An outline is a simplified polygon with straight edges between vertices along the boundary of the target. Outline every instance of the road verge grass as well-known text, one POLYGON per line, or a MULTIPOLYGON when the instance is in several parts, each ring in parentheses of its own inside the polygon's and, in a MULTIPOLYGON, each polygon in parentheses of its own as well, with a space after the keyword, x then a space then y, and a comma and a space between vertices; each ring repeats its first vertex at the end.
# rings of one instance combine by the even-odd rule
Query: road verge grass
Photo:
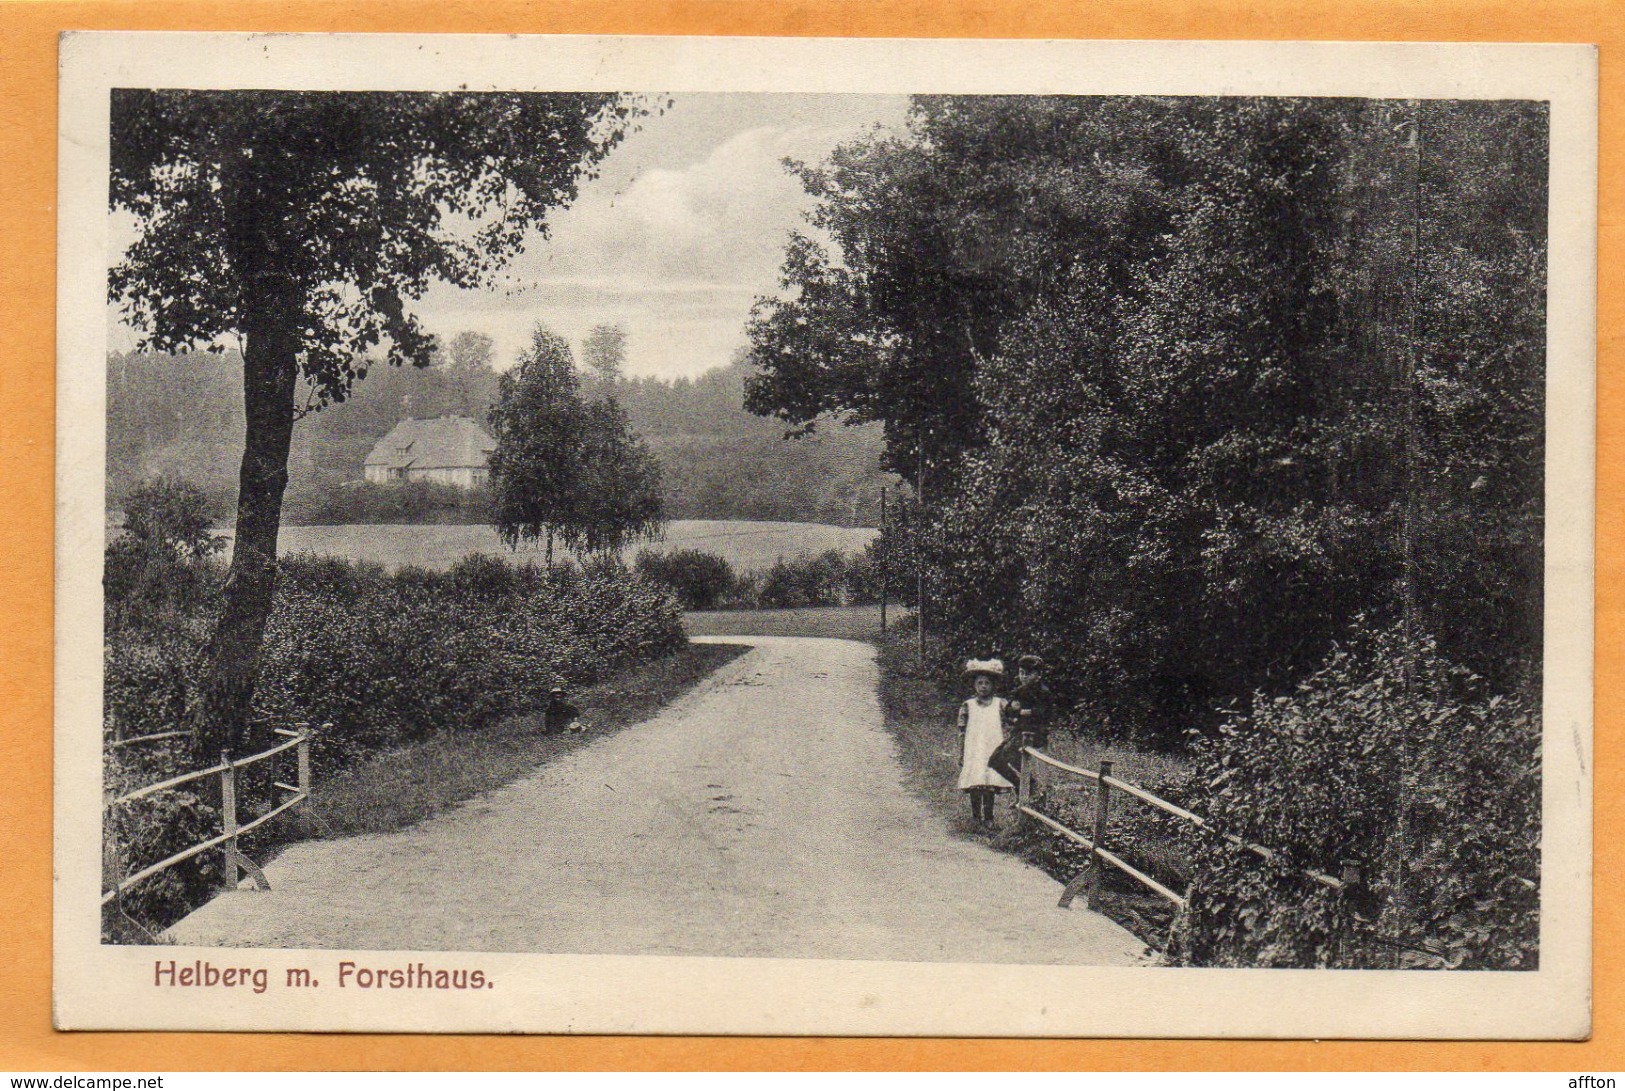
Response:
POLYGON ((747 645, 693 644, 570 694, 583 711, 587 732, 542 734, 540 713, 510 717, 478 730, 444 731, 407 745, 381 752, 348 771, 315 784, 309 812, 294 818, 289 840, 394 832, 412 826, 464 801, 514 781, 559 756, 616 731, 644 721, 726 663, 749 650, 747 645))
MULTIPOLYGON (((956 836, 1016 855, 1063 883, 1073 878, 1083 866, 1082 850, 1031 822, 1018 822, 1011 792, 1000 795, 994 829, 973 822, 966 797, 956 786, 961 750, 955 710, 967 696, 921 669, 911 633, 894 631, 887 639, 876 640, 880 670, 880 695, 886 729, 897 745, 904 769, 906 786, 935 810, 956 836)), ((1156 791, 1184 781, 1190 765, 1180 757, 1136 748, 1126 743, 1055 731, 1048 751, 1067 763, 1092 768, 1103 758, 1114 761, 1114 775, 1156 791)), ((1181 889, 1190 867, 1184 848, 1154 823, 1143 824, 1140 804, 1119 794, 1114 801, 1112 833, 1129 842, 1125 856, 1150 865, 1154 876, 1181 889)), ((1170 918, 1167 903, 1111 868, 1106 869, 1099 909, 1158 952, 1165 946, 1170 918)), ((1044 808, 1075 828, 1084 828, 1094 805, 1091 787, 1051 780, 1044 808)))
MULTIPOLYGON (((748 610, 689 611, 682 616, 689 635, 749 635, 839 638, 873 642, 880 638, 880 607, 876 605, 748 610)), ((905 616, 902 610, 894 607, 888 614, 894 632, 903 625, 905 616)))

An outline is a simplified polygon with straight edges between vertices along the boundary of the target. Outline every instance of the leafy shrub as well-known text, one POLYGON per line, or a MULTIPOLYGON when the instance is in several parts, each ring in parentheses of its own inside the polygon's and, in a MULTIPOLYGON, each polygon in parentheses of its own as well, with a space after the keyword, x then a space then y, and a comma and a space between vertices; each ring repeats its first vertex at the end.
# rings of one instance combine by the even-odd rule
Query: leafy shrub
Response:
POLYGON ((813 557, 803 556, 789 562, 780 557, 762 577, 756 594, 758 608, 794 608, 845 604, 848 596, 846 585, 847 563, 844 555, 838 551, 832 550, 813 557))
POLYGON ((731 565, 722 557, 696 549, 684 549, 662 554, 646 550, 640 551, 634 566, 640 576, 664 584, 672 589, 686 610, 714 610, 724 598, 734 591, 737 581, 731 565))
POLYGON ((899 548, 899 536, 883 531, 880 536, 868 542, 861 553, 846 558, 846 591, 849 604, 870 604, 882 601, 883 594, 887 601, 900 605, 912 605, 915 600, 916 584, 913 561, 899 548))
POLYGON ((167 615, 177 609, 190 610, 200 597, 207 597, 218 587, 220 571, 208 561, 224 548, 225 539, 211 533, 212 509, 202 491, 186 482, 160 477, 137 486, 122 501, 124 520, 122 531, 109 544, 105 557, 104 586, 110 609, 109 623, 149 629, 165 627, 167 615))
POLYGON ((185 482, 159 478, 136 487, 123 500, 124 528, 107 546, 104 571, 106 625, 104 703, 104 723, 112 739, 128 738, 174 730, 184 719, 196 695, 197 657, 207 636, 210 612, 217 604, 224 573, 214 556, 224 543, 210 532, 211 513, 202 491, 185 482))
POLYGON ((214 516, 208 500, 202 491, 190 483, 169 478, 158 478, 139 485, 123 499, 124 533, 128 543, 145 552, 184 561, 197 560, 216 554, 224 548, 225 539, 210 532, 214 516))
POLYGON ((1189 910, 1174 937, 1179 959, 1192 965, 1415 967, 1525 969, 1537 966, 1540 811, 1540 728, 1537 707, 1526 699, 1488 695, 1482 680, 1441 660, 1429 644, 1417 655, 1408 686, 1400 639, 1387 633, 1361 654, 1339 650, 1290 697, 1260 698, 1197 748, 1199 797, 1195 802, 1220 828, 1280 851, 1272 863, 1214 837, 1199 844, 1189 910), (1362 880, 1345 892, 1334 891, 1302 876, 1308 868, 1362 880))
MULTIPOLYGON (((724 558, 700 550, 686 549, 663 554, 643 550, 635 561, 638 574, 671 587, 686 609, 780 609, 867 604, 880 601, 881 581, 875 545, 872 541, 863 554, 852 556, 833 549, 817 555, 803 554, 790 558, 780 557, 765 571, 736 572, 724 558)), ((894 576, 891 582, 893 601, 902 601, 898 579, 894 576)))

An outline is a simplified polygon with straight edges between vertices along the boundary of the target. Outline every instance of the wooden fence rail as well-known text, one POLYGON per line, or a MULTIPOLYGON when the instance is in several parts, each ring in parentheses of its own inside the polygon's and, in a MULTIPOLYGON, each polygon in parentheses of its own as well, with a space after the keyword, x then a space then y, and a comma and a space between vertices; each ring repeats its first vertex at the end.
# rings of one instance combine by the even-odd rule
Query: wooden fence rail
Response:
POLYGON ((157 782, 105 801, 104 813, 131 802, 214 776, 220 776, 222 834, 192 845, 117 882, 100 899, 104 907, 138 884, 178 864, 218 847, 222 850, 225 863, 223 889, 234 890, 240 881, 239 869, 250 874, 259 890, 269 890, 269 883, 257 865, 239 850, 239 839, 289 810, 308 802, 312 780, 310 754, 311 733, 307 724, 296 724, 297 730, 274 729, 287 740, 255 755, 237 761, 224 752, 218 764, 157 782), (279 804, 245 824, 238 824, 238 771, 291 750, 296 751, 296 781, 292 784, 273 779, 271 787, 290 794, 279 804))
MULTIPOLYGON (((1059 905, 1068 908, 1077 895, 1087 888, 1089 909, 1098 909, 1102 864, 1113 866, 1171 903, 1178 913, 1188 906, 1188 898, 1162 884, 1121 859, 1104 845, 1113 789, 1206 831, 1266 861, 1275 862, 1281 853, 1216 828, 1206 818, 1159 797, 1141 787, 1113 776, 1111 760, 1102 760, 1096 770, 1070 765, 1028 745, 1022 749, 1016 810, 1059 835, 1087 849, 1091 862, 1065 886, 1059 905), (1097 783, 1093 837, 1085 836, 1033 807, 1033 774, 1039 765, 1097 783)), ((1427 956, 1442 965, 1450 965, 1443 953, 1381 934, 1357 921, 1354 930, 1378 944, 1427 956)), ((1333 891, 1345 891, 1359 883, 1357 872, 1341 878, 1310 868, 1299 868, 1297 873, 1333 891)))
MULTIPOLYGON (((1176 892, 1121 859, 1104 846, 1114 789, 1219 837, 1270 862, 1278 858, 1278 852, 1216 829, 1207 820, 1140 787, 1112 775, 1113 762, 1103 759, 1096 771, 1068 764, 1030 746, 1022 748, 1016 810, 1089 851, 1090 863, 1064 887, 1059 906, 1066 908, 1085 887, 1088 891, 1087 904, 1092 910, 1098 907, 1102 864, 1110 864, 1182 910, 1188 905, 1187 897, 1176 892), (1033 807, 1033 776, 1038 764, 1096 783, 1096 792, 1093 837, 1083 835, 1033 807)), ((1340 879, 1313 869, 1302 869, 1303 875, 1333 890, 1342 891, 1349 885, 1340 879)))

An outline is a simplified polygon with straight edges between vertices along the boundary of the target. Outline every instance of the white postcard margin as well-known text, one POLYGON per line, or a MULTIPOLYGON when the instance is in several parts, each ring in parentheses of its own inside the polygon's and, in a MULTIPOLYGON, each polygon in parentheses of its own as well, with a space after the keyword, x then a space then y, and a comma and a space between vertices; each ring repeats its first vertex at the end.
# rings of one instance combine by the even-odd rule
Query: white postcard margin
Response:
POLYGON ((1591 828, 1597 109, 1597 51, 1582 45, 872 40, 627 37, 525 37, 97 32, 64 34, 61 50, 55 790, 54 1012, 59 1029, 1177 1037, 1581 1039, 1590 1033, 1591 828), (1211 970, 431 952, 368 952, 112 946, 99 943, 102 642, 101 566, 104 543, 108 92, 113 86, 214 88, 559 90, 1244 95, 1537 99, 1550 103, 1551 139, 1547 416, 1543 871, 1540 970, 1529 972, 1211 970), (468 992, 285 988, 290 968, 333 982, 344 959, 368 967, 480 968, 496 987, 468 992), (267 969, 265 992, 157 987, 153 962, 158 957, 267 969))

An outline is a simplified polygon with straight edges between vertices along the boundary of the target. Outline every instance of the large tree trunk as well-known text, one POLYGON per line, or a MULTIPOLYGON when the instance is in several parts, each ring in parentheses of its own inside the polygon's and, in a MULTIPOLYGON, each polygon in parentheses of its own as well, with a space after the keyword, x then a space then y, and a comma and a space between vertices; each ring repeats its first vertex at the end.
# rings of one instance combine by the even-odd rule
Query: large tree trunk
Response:
POLYGON ((298 370, 299 343, 294 322, 281 322, 246 335, 244 354, 245 444, 241 467, 234 551, 224 591, 224 608, 206 649, 207 672, 193 730, 199 758, 215 761, 222 750, 236 750, 249 741, 248 721, 263 638, 275 591, 277 544, 294 418, 293 396, 298 370))

